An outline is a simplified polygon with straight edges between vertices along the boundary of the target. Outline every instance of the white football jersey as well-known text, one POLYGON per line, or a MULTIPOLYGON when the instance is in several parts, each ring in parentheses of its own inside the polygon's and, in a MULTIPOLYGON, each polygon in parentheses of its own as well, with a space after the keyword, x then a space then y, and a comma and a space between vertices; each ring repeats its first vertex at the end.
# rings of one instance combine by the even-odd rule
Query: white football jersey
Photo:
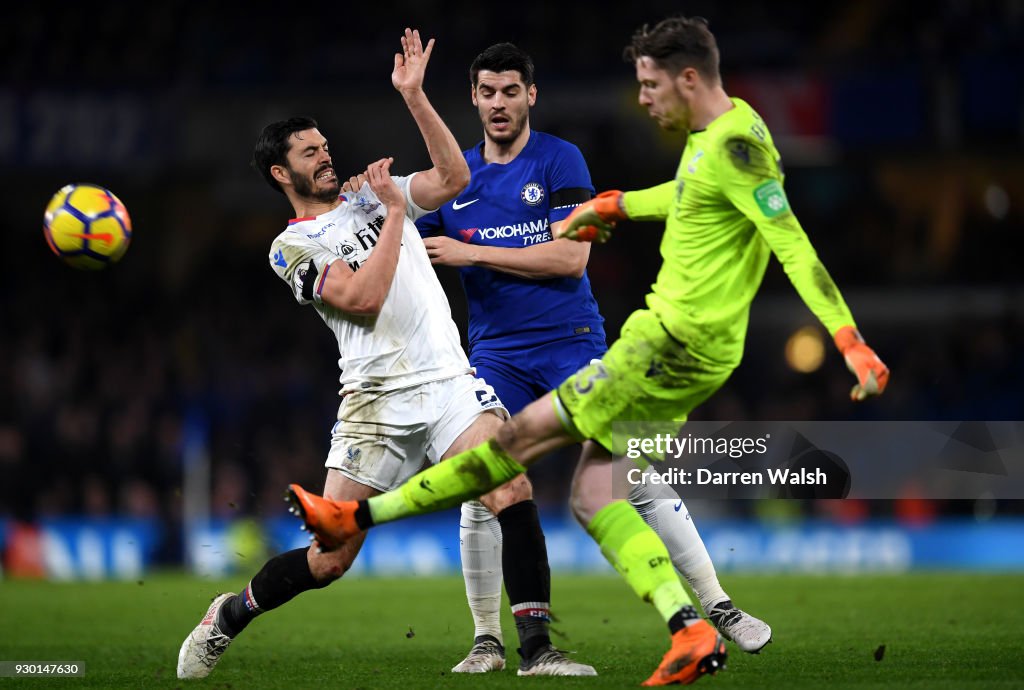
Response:
POLYGON ((340 355, 342 393, 358 390, 391 390, 471 372, 451 315, 449 303, 430 262, 425 247, 413 221, 428 212, 414 203, 410 193, 412 175, 391 177, 406 196, 407 208, 401 247, 395 275, 380 313, 374 317, 346 313, 321 302, 318 297, 322 282, 333 263, 343 262, 353 270, 360 270, 375 248, 387 210, 366 183, 357 193, 342 194, 338 208, 319 216, 295 219, 272 243, 270 258, 272 269, 290 286, 299 304, 312 304, 337 338, 340 355), (303 287, 310 259, 319 273, 311 301, 303 296, 303 287))

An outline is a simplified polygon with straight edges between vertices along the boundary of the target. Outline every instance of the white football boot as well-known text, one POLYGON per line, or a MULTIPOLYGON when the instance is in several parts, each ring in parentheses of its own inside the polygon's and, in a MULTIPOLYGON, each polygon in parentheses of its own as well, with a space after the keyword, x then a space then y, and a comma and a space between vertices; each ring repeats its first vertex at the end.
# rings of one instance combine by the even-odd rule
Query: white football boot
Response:
POLYGON ((204 617, 199 624, 187 637, 180 648, 177 665, 177 678, 182 679, 206 678, 233 639, 224 634, 217 623, 218 612, 225 601, 232 597, 234 593, 225 593, 216 597, 210 605, 204 617))
POLYGON ((505 668, 505 649, 498 640, 490 635, 482 635, 476 639, 467 657, 461 662, 451 669, 453 673, 484 673, 492 671, 499 671, 505 668))
POLYGON ((735 643, 742 651, 753 654, 760 652, 772 639, 772 632, 770 627, 763 621, 733 606, 731 600, 726 599, 712 605, 707 614, 709 619, 721 634, 725 638, 735 643))
POLYGON ((523 659, 517 672, 517 676, 597 676, 596 670, 591 666, 572 661, 552 645, 541 649, 529 660, 523 659))

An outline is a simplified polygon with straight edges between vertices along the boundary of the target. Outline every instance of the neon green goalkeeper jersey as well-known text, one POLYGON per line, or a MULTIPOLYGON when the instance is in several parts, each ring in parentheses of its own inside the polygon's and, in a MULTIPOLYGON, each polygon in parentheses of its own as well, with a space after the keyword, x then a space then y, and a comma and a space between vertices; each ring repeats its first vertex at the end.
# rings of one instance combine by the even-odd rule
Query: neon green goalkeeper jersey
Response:
POLYGON ((686 344, 692 355, 709 362, 736 367, 742 358, 750 305, 763 279, 770 253, 775 253, 802 299, 833 335, 843 325, 855 325, 851 313, 791 209, 785 195, 779 154, 762 119, 746 102, 733 97, 734 107, 710 123, 706 129, 690 133, 674 180, 649 189, 625 193, 623 201, 628 217, 639 220, 665 219, 665 229, 660 248, 663 264, 646 302, 672 336, 686 344))

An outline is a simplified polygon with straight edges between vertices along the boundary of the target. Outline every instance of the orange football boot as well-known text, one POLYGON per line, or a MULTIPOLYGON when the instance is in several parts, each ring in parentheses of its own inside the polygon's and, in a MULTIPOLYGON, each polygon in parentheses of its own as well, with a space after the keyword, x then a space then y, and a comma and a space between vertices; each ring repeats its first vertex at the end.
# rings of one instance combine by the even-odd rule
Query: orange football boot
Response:
POLYGON ((723 639, 714 627, 703 619, 674 633, 671 639, 672 645, 653 674, 641 685, 646 686, 659 686, 675 684, 691 684, 707 673, 711 675, 725 668, 727 653, 723 639))
POLYGON ((289 511, 304 521, 303 529, 308 529, 322 551, 329 551, 337 549, 350 539, 362 531, 357 525, 355 517, 358 501, 334 501, 308 492, 297 484, 290 484, 285 499, 290 505, 289 511))

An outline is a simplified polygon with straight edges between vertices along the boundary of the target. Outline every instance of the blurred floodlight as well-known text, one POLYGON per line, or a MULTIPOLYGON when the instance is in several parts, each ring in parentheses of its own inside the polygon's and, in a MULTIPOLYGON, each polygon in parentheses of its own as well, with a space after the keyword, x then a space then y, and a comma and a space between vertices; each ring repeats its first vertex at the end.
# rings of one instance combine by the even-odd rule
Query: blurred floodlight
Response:
POLYGON ((1008 214, 1010 206, 1009 196, 1004 188, 998 185, 989 185, 986 189, 984 195, 984 200, 985 208, 992 217, 998 220, 1003 220, 1008 214))

